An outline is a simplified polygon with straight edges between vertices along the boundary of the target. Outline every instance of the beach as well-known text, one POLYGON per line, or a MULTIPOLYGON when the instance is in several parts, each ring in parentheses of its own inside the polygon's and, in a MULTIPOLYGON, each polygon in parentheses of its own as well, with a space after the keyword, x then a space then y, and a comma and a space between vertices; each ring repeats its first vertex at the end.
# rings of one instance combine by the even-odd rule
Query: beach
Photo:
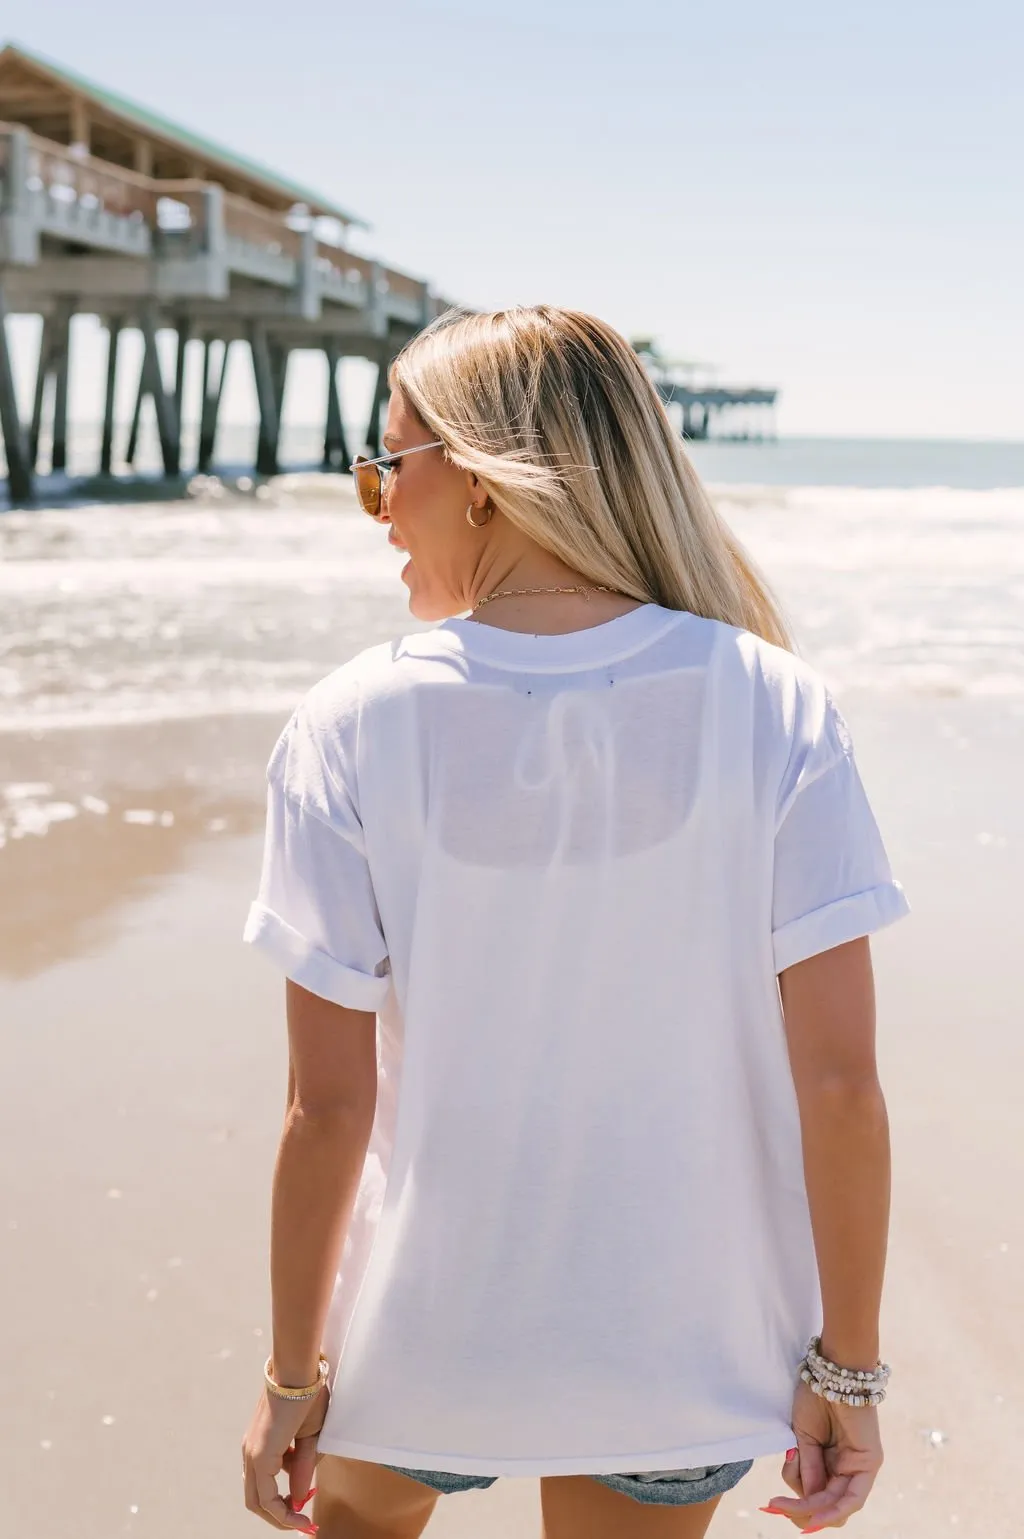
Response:
MULTIPOLYGON (((0 1015, 9 1070, 2 1145, 4 1253, 1 1304, 10 1385, 0 1413, 17 1475, 11 1533, 168 1539, 263 1532, 242 1506, 238 1451, 268 1348, 267 1236, 270 1176, 284 1103, 286 1066, 281 980, 239 941, 259 870, 265 761, 291 708, 310 683, 362 646, 409 628, 394 559, 336 479, 280 478, 261 500, 204 490, 190 504, 21 512, 0 520, 0 585, 9 621, 0 670, 0 1015)), ((893 1126, 896 1190, 883 1338, 894 1381, 884 1415, 888 1460, 869 1508, 848 1530, 878 1539, 933 1539, 936 1534, 1016 1539, 1015 1478, 1024 1444, 1023 1350, 1014 1329, 1024 1291, 1024 1151, 1019 1111, 1024 1075, 1017 891, 1024 866, 1024 489, 721 486, 717 502, 781 592, 805 653, 835 688, 911 917, 874 940, 881 1062, 893 1126)), ((536 1533, 536 1484, 506 1480, 490 1492, 442 1500, 429 1533, 489 1536, 536 1533)), ((769 1460, 722 1501, 712 1539, 751 1539, 795 1530, 757 1509, 783 1486, 769 1460)))

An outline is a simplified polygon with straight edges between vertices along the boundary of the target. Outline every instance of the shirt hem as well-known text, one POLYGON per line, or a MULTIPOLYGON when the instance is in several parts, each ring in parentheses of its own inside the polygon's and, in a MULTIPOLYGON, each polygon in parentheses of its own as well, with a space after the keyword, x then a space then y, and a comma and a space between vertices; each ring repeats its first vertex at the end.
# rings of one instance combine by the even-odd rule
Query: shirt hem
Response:
POLYGON ((593 1475, 643 1473, 735 1463, 783 1453, 793 1445, 793 1429, 780 1422, 776 1428, 742 1438, 733 1438, 705 1444, 593 1457, 543 1457, 515 1459, 431 1452, 364 1444, 344 1438, 319 1435, 318 1453, 411 1470, 485 1476, 534 1478, 549 1475, 593 1475))

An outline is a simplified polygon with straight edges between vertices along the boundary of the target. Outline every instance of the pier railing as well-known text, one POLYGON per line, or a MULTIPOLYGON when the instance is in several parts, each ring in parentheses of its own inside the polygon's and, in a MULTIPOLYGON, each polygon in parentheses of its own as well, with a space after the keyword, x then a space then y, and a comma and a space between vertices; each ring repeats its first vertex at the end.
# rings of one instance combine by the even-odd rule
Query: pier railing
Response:
MULTIPOLYGON (((27 166, 29 190, 60 204, 76 203, 90 209, 98 209, 122 217, 134 217, 148 222, 154 219, 156 198, 152 179, 89 156, 74 153, 67 147, 27 133, 28 147, 27 166)), ((0 124, 4 164, 9 164, 10 136, 17 131, 13 125, 0 124)))
POLYGON ((165 233, 195 234, 198 243, 207 222, 206 203, 207 184, 197 179, 191 179, 178 182, 159 182, 159 195, 155 201, 154 225, 165 233))
POLYGON ((338 364, 345 355, 370 360, 378 373, 363 441, 380 453, 381 414, 388 390, 388 367, 399 347, 448 306, 418 279, 320 238, 317 222, 306 210, 275 211, 203 179, 162 180, 110 163, 33 134, 23 126, 0 123, 0 439, 12 499, 31 502, 46 415, 51 420, 49 469, 59 474, 66 471, 69 361, 75 313, 99 314, 109 333, 100 474, 108 477, 117 459, 136 464, 144 400, 152 401, 165 475, 176 480, 182 469, 182 418, 188 350, 194 340, 202 345, 201 411, 196 469, 211 469, 228 358, 236 343, 249 348, 260 420, 255 469, 261 476, 276 472, 289 355, 310 347, 324 353, 327 369, 322 464, 343 469, 351 460, 338 364), (4 317, 8 313, 31 313, 43 316, 30 423, 22 423, 4 317), (135 408, 123 455, 115 453, 120 334, 134 327, 142 336, 142 365, 135 382, 135 408), (177 334, 173 374, 165 371, 157 332, 177 334))
POLYGON ((392 314, 403 323, 420 323, 431 316, 431 294, 425 282, 329 243, 300 228, 288 214, 269 209, 198 179, 175 181, 159 180, 76 151, 10 124, 0 123, 0 210, 16 206, 31 216, 39 233, 101 249, 117 249, 137 256, 220 252, 229 271, 287 288, 309 280, 302 267, 308 262, 319 276, 323 300, 392 314))
POLYGON ((227 237, 271 254, 290 257, 297 260, 301 255, 302 233, 288 225, 286 215, 255 205, 246 199, 230 194, 224 194, 224 229, 227 237))

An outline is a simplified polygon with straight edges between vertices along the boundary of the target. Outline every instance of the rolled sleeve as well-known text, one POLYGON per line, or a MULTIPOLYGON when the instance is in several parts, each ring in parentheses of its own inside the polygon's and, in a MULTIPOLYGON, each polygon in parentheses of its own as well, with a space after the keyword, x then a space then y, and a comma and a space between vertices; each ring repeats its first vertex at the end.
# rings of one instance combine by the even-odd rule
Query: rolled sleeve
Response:
POLYGON ((772 940, 776 973, 816 954, 877 931, 903 917, 911 909, 900 883, 893 877, 888 857, 856 764, 846 725, 830 701, 824 732, 801 762, 774 840, 772 940))
POLYGON ((893 880, 867 891, 837 900, 788 923, 773 931, 775 972, 779 973, 798 962, 854 939, 870 934, 894 922, 909 912, 909 904, 899 882, 893 880))
POLYGON ((289 978, 316 995, 350 1009, 379 1011, 390 989, 390 963, 358 816, 342 787, 335 783, 328 801, 315 774, 302 777, 303 758, 287 745, 275 752, 268 775, 267 820, 260 885, 243 931, 243 940, 263 954, 289 978))
POLYGON ((390 985, 389 978, 366 974, 343 964, 314 945, 273 911, 255 900, 251 905, 243 937, 246 942, 262 953, 290 979, 320 997, 351 1009, 376 1012, 384 1002, 390 985))

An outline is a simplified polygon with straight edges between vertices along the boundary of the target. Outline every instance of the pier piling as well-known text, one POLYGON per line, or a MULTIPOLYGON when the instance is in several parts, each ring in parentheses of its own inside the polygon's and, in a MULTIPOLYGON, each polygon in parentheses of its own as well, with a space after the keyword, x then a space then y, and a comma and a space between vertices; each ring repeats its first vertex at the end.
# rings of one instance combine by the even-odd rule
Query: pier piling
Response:
POLYGON ((381 360, 378 365, 377 377, 365 438, 366 446, 374 458, 382 453, 381 440, 381 411, 388 394, 388 373, 390 361, 381 360))
POLYGON ((197 462, 197 471, 206 474, 212 469, 219 412, 227 370, 230 344, 221 341, 219 359, 214 378, 212 352, 216 339, 208 337, 204 340, 201 413, 197 462))
POLYGON ((327 366, 327 375, 323 464, 325 470, 346 470, 352 457, 349 451, 342 418, 340 391, 337 376, 339 361, 339 351, 337 345, 329 339, 325 342, 324 349, 327 366))
POLYGON ((140 402, 143 394, 148 394, 153 401, 164 472, 167 477, 177 477, 180 470, 180 423, 175 406, 174 395, 166 389, 157 346, 155 317, 152 308, 147 306, 140 317, 144 348, 140 384, 140 402))
POLYGON ((32 471, 27 440, 19 415, 8 335, 6 302, 2 283, 0 283, 0 433, 2 431, 8 469, 8 478, 12 500, 31 502, 33 494, 32 471))
POLYGON ((275 379, 274 364, 264 325, 258 321, 251 324, 249 342, 258 403, 259 423, 256 462, 256 472, 261 475, 275 475, 278 469, 277 455, 279 438, 278 394, 275 379))
POLYGON ((70 332, 71 312, 65 308, 61 314, 55 340, 51 466, 52 472, 65 473, 67 464, 68 400, 70 353, 70 332))
POLYGON ((118 321, 111 321, 108 331, 108 339, 104 415, 99 469, 101 475, 109 476, 112 471, 112 461, 116 380, 121 327, 118 321))

